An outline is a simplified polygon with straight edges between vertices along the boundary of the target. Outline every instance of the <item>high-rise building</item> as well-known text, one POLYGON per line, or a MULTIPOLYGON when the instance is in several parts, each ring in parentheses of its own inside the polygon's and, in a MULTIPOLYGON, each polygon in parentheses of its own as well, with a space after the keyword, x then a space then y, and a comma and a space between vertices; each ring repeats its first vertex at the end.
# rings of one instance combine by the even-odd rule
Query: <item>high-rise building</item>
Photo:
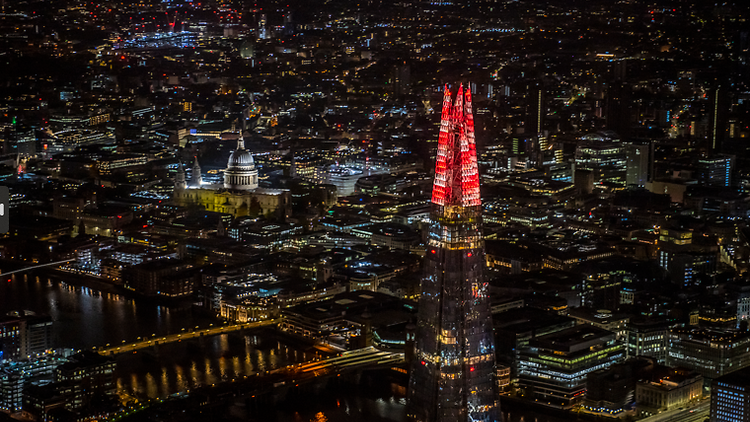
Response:
POLYGON ((625 146, 617 139, 606 133, 594 133, 585 135, 581 138, 581 142, 576 146, 575 161, 575 170, 585 170, 593 172, 594 184, 599 185, 607 185, 622 186, 626 184, 627 178, 627 159, 625 151, 625 146))
POLYGON ((606 99, 606 119, 607 129, 614 131, 624 140, 628 140, 630 136, 632 109, 632 89, 626 82, 614 81, 607 90, 606 99))
POLYGON ((543 137, 544 135, 543 119, 546 113, 544 101, 544 88, 540 81, 539 83, 533 84, 527 87, 528 94, 527 101, 527 106, 525 127, 527 135, 534 137, 543 137))
POLYGON ((732 174, 734 166, 735 157, 731 155, 718 155, 713 157, 699 159, 697 167, 698 172, 697 179, 703 186, 716 187, 730 187, 732 183, 732 174))
POLYGON ((418 422, 437 422, 500 421, 500 415, 494 380, 495 353, 488 285, 483 276, 485 261, 481 225, 482 212, 470 90, 460 87, 454 101, 447 86, 445 91, 432 197, 431 221, 422 282, 414 361, 412 367, 406 416, 418 422))
POLYGON ((627 163, 626 172, 626 182, 627 186, 644 187, 649 180, 652 173, 652 166, 653 162, 652 155, 653 150, 650 143, 631 143, 625 147, 627 163))
POLYGON ((258 34, 258 39, 262 40, 266 40, 271 38, 270 33, 267 22, 267 18, 266 14, 261 14, 258 23, 258 29, 257 36, 258 34))
POLYGON ((709 96, 710 104, 709 108, 708 135, 709 146, 712 152, 717 153, 722 151, 727 129, 727 116, 729 109, 728 89, 722 86, 718 86, 711 91, 709 96))
POLYGON ((745 368, 720 377, 714 380, 711 390, 710 422, 745 422, 750 421, 750 368, 745 368))

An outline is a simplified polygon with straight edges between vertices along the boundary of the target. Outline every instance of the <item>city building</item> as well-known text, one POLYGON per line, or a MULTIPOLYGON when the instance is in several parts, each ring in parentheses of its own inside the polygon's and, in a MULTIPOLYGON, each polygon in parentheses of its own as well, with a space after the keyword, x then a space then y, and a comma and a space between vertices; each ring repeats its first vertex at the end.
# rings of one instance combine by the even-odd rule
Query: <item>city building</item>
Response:
POLYGON ((710 157, 703 157, 698 160, 697 169, 697 179, 702 186, 709 187, 728 187, 732 186, 732 176, 736 159, 734 156, 726 155, 718 155, 710 157))
POLYGON ((668 271, 669 276, 673 283, 679 286, 688 286, 696 284, 700 275, 709 276, 713 275, 716 270, 717 260, 717 255, 716 251, 708 250, 687 245, 684 246, 667 243, 663 243, 659 245, 658 254, 658 261, 660 266, 668 271))
POLYGON ((699 373, 706 378, 714 379, 731 372, 750 366, 750 332, 740 331, 715 330, 692 327, 679 327, 671 330, 669 343, 667 364, 671 366, 687 368, 699 373))
POLYGON ((336 187, 336 193, 338 197, 352 195, 356 190, 355 186, 360 178, 371 175, 369 170, 366 172, 355 167, 335 164, 329 166, 316 168, 312 180, 319 184, 330 184, 336 187))
POLYGON ((182 260, 156 260, 142 263, 125 269, 122 274, 123 286, 145 296, 184 297, 192 294, 195 284, 196 275, 190 270, 193 266, 189 263, 182 260))
POLYGON ((0 365, 0 411, 15 413, 23 410, 23 400, 24 390, 32 385, 44 385, 53 381, 55 368, 68 361, 66 356, 72 354, 71 350, 66 350, 61 353, 46 354, 26 359, 8 361, 0 365))
POLYGON ((405 324, 414 316, 404 302, 391 296, 382 293, 367 291, 356 291, 337 294, 332 297, 317 301, 309 301, 290 307, 281 309, 282 321, 279 326, 281 330, 293 335, 300 336, 338 350, 346 350, 360 348, 365 346, 357 343, 354 338, 362 334, 363 324, 363 315, 370 314, 369 323, 372 329, 399 324, 405 324))
POLYGON ((85 408, 96 398, 101 398, 114 395, 116 391, 115 372, 117 365, 114 359, 102 356, 94 352, 81 352, 68 358, 68 361, 56 367, 54 371, 54 384, 48 384, 54 388, 58 397, 62 397, 66 409, 73 410, 85 408))
POLYGON ((626 324, 625 331, 626 353, 627 358, 634 358, 640 356, 645 356, 654 358, 659 364, 665 364, 667 359, 671 325, 666 318, 655 318, 645 319, 632 319, 626 324))
POLYGON ((702 398, 703 394, 703 378, 700 374, 684 370, 675 370, 670 374, 655 381, 641 381, 637 383, 635 391, 635 398, 637 405, 637 414, 641 417, 647 417, 660 413, 684 407, 702 398))
POLYGON ((407 416, 419 422, 447 421, 464 422, 479 420, 491 422, 500 420, 495 381, 495 353, 488 285, 483 276, 485 263, 481 227, 481 206, 471 98, 470 90, 459 87, 454 101, 446 85, 444 96, 435 178, 432 195, 432 211, 419 307, 419 315, 416 336, 415 356, 410 377, 407 416))
POLYGON ((630 359, 622 363, 612 365, 608 368, 595 371, 589 374, 587 378, 585 399, 581 407, 587 412, 609 416, 622 417, 627 410, 632 409, 635 399, 636 382, 640 379, 650 377, 655 367, 655 361, 648 359, 638 358, 640 359, 630 359))
POLYGON ((50 316, 44 315, 38 315, 31 311, 26 310, 22 311, 11 311, 4 316, 0 316, 0 363, 4 360, 21 359, 45 352, 52 349, 51 340, 51 336, 52 320, 50 316))
POLYGON ((521 307, 492 315, 493 320, 497 351, 503 363, 510 367, 511 371, 510 377, 513 382, 517 381, 520 368, 520 356, 521 352, 528 349, 530 341, 536 338, 574 327, 576 323, 573 318, 534 308, 526 307, 521 307))
POLYGON ((577 147, 575 157, 575 167, 576 171, 582 170, 592 172, 595 185, 602 185, 616 187, 625 187, 627 180, 627 162, 626 147, 615 137, 610 134, 599 133, 585 135, 582 139, 582 141, 577 147))
POLYGON ((5 316, 0 316, 0 361, 7 359, 14 359, 21 356, 21 346, 22 342, 21 337, 21 322, 18 318, 5 316))
POLYGON ((633 186, 638 187, 645 187, 647 182, 649 182, 653 171, 652 167, 653 163, 653 147, 651 143, 628 143, 625 147, 627 161, 626 174, 626 185, 629 187, 633 186))
POLYGON ((586 381, 589 374, 600 369, 604 369, 623 360, 625 356, 625 350, 621 343, 617 341, 615 333, 590 325, 580 325, 532 339, 526 349, 521 351, 519 358, 519 386, 525 398, 553 407, 568 409, 582 402, 586 388, 586 381))
POLYGON ((258 188, 258 173, 251 153, 244 148, 244 139, 240 136, 236 150, 231 153, 224 174, 224 180, 222 184, 208 184, 202 180, 201 169, 196 158, 189 183, 187 182, 181 165, 175 178, 174 199, 177 204, 185 206, 192 205, 198 205, 209 211, 224 213, 237 217, 249 216, 254 217, 267 215, 276 217, 283 220, 290 215, 291 195, 289 190, 258 188))
POLYGON ((711 388, 711 399, 710 422, 745 422, 750 421, 750 369, 746 368, 735 371, 714 379, 711 388))

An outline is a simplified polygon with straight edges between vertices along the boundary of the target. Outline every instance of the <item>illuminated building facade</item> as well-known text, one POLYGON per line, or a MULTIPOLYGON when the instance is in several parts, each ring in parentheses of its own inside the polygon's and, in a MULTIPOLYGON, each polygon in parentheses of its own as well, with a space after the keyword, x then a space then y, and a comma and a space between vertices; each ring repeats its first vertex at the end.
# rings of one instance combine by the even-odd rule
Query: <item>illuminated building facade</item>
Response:
POLYGON ((714 380, 711 389, 711 401, 710 420, 713 422, 745 422, 750 420, 750 369, 743 369, 723 376, 714 380))
POLYGON ((481 207, 478 172, 470 91, 460 87, 454 101, 446 85, 432 199, 431 222, 422 282, 414 361, 410 378, 407 416, 415 421, 430 422, 499 421, 500 417, 494 380, 495 352, 488 287, 483 277, 484 259, 484 247, 481 230, 481 207))
POLYGON ((730 155, 720 155, 709 158, 703 158, 699 159, 697 167, 697 177, 699 181, 703 186, 718 187, 730 187, 732 184, 732 174, 735 164, 735 157, 730 155))
POLYGON ((251 152, 245 149, 243 139, 240 135, 236 150, 231 153, 224 174, 223 184, 210 184, 203 180, 200 166, 196 157, 189 182, 180 163, 175 179, 174 194, 173 198, 176 203, 183 206, 192 205, 198 205, 208 211, 230 214, 235 217, 273 215, 282 220, 291 214, 291 195, 289 191, 277 189, 266 189, 258 187, 258 172, 251 152))
POLYGON ((582 140, 576 148, 575 161, 575 170, 584 170, 593 172, 594 184, 605 184, 613 186, 625 186, 627 173, 627 159, 625 151, 625 147, 619 140, 607 133, 596 133, 583 136, 582 140))
POLYGON ((656 381, 641 380, 635 387, 635 401, 637 405, 637 412, 640 417, 647 417, 684 407, 702 398, 704 380, 702 376, 688 370, 678 370, 673 373, 656 381))
POLYGON ((668 366, 687 368, 695 371, 707 378, 714 379, 734 371, 750 366, 750 355, 747 351, 750 347, 750 334, 746 331, 717 330, 689 327, 680 327, 672 329, 670 335, 667 362, 668 366))
POLYGON ((533 398, 537 403, 552 407, 568 409, 573 408, 583 400, 586 389, 586 381, 589 374, 624 360, 625 352, 623 346, 617 341, 615 333, 590 325, 577 325, 577 326, 539 337, 530 340, 528 347, 519 353, 518 369, 519 385, 527 398, 533 398))

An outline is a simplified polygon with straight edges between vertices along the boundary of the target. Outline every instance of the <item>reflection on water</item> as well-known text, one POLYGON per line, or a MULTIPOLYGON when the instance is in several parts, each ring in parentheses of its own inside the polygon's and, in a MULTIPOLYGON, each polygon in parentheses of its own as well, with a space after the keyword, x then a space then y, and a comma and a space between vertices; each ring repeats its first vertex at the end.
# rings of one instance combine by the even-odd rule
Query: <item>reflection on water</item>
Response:
POLYGON ((119 393, 140 398, 156 398, 190 390, 198 386, 208 385, 252 375, 258 372, 275 369, 289 364, 312 359, 316 355, 295 349, 277 340, 264 340, 257 334, 230 333, 212 337, 160 346, 158 350, 150 349, 136 353, 118 356, 118 368, 117 385, 119 393))
MULTIPOLYGON (((10 279, 0 278, 0 315, 12 310, 25 309, 53 316, 53 342, 55 346, 81 349, 134 340, 139 337, 162 336, 199 325, 203 327, 214 321, 194 315, 190 306, 161 306, 147 300, 129 298, 115 293, 100 292, 87 287, 68 284, 57 278, 42 277, 33 272, 12 275, 10 279)), ((233 333, 210 338, 163 346, 156 354, 152 349, 118 357, 117 389, 122 393, 138 397, 162 397, 199 386, 240 377, 309 359, 313 356, 274 340, 264 345, 258 336, 233 333)), ((388 384, 327 391, 322 396, 296 397, 291 401, 269 409, 247 409, 242 403, 226 411, 249 422, 347 422, 351 421, 374 422, 404 422, 404 386, 388 384)), ((505 418, 505 422, 562 422, 568 420, 524 410, 512 410, 505 418)))
POLYGON ((51 315, 54 321, 53 328, 53 344, 57 347, 80 349, 119 343, 154 334, 158 336, 178 332, 183 328, 208 325, 212 320, 194 315, 189 305, 161 306, 148 300, 129 298, 119 294, 102 292, 83 286, 72 285, 56 278, 42 277, 33 273, 13 274, 10 279, 0 278, 0 315, 12 310, 27 309, 39 313, 51 315))

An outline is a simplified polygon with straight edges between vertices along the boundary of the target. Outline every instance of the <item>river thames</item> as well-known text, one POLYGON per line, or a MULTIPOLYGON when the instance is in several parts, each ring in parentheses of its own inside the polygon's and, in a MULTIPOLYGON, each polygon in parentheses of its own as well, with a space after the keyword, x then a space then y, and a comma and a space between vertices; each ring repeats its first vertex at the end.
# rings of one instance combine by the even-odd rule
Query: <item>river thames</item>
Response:
MULTIPOLYGON (((199 326, 205 327, 219 322, 194 312, 190 304, 160 305, 152 301, 110 292, 101 292, 93 288, 70 283, 41 272, 31 272, 0 279, 0 313, 23 309, 52 316, 53 322, 53 345, 57 348, 84 349, 135 340, 140 337, 160 336, 199 326)), ((141 399, 162 397, 203 385, 211 384, 310 359, 314 356, 312 351, 292 344, 268 332, 252 332, 218 335, 202 341, 197 340, 165 346, 157 353, 150 351, 118 356, 117 390, 121 396, 141 399)), ((386 383, 375 384, 365 388, 335 389, 309 397, 300 397, 276 407, 249 410, 240 405, 227 408, 223 420, 297 422, 319 422, 360 421, 367 422, 404 421, 404 387, 386 383)), ((525 410, 505 412, 505 422, 560 422, 566 420, 525 410)))

